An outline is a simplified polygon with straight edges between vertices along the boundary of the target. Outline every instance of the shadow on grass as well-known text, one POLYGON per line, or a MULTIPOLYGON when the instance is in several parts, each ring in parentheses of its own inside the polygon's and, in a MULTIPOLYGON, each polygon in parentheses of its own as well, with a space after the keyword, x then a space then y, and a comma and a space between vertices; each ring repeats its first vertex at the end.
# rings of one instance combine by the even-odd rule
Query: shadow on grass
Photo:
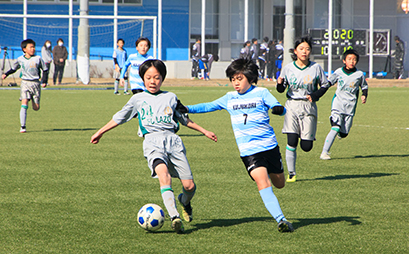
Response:
POLYGON ((52 132, 57 131, 55 132, 70 131, 84 131, 97 130, 100 128, 67 128, 65 129, 52 129, 44 130, 44 132, 52 132))
POLYGON ((342 175, 328 176, 319 178, 311 179, 300 179, 296 181, 305 181, 324 180, 343 180, 348 179, 367 178, 372 178, 389 176, 396 175, 400 175, 397 173, 368 173, 370 174, 360 175, 342 175))
POLYGON ((288 220, 292 222, 294 229, 300 228, 305 226, 323 224, 328 224, 340 222, 346 222, 350 223, 351 226, 358 225, 362 223, 357 219, 361 218, 359 217, 340 216, 340 217, 319 218, 292 218, 288 220))
POLYGON ((209 222, 203 223, 196 223, 194 226, 195 228, 187 230, 186 231, 185 233, 189 233, 200 230, 205 229, 216 227, 227 227, 241 224, 246 223, 258 221, 266 221, 275 222, 273 218, 271 217, 252 217, 250 218, 230 219, 214 219, 209 222))
POLYGON ((367 155, 363 156, 359 155, 351 157, 330 158, 332 159, 330 160, 346 160, 350 159, 371 158, 377 158, 394 157, 409 157, 409 154, 399 154, 401 155, 395 154, 386 154, 382 155, 367 155))

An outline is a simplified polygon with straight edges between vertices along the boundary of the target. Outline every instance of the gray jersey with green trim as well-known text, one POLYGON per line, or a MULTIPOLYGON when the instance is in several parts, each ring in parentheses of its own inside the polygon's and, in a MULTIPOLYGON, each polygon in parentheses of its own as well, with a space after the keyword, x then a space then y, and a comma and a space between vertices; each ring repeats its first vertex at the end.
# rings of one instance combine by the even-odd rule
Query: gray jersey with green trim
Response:
POLYGON ((183 125, 187 125, 187 116, 182 114, 176 110, 177 102, 177 96, 171 92, 161 91, 156 94, 152 94, 146 91, 145 92, 134 94, 122 109, 113 116, 113 120, 118 124, 122 124, 137 116, 139 121, 139 125, 143 135, 155 132, 169 131, 175 133, 179 130, 179 122, 183 125))
POLYGON ((26 58, 23 54, 23 56, 18 57, 16 62, 15 62, 11 68, 11 69, 15 71, 19 69, 21 67, 22 71, 21 78, 24 80, 34 81, 35 80, 39 80, 41 75, 40 74, 40 69, 44 71, 48 70, 46 66, 40 56, 35 55, 29 58, 26 58))
POLYGON ((354 116, 356 107, 359 94, 359 89, 364 90, 368 89, 368 86, 362 71, 358 70, 354 72, 350 73, 345 72, 344 67, 340 67, 331 76, 329 80, 333 86, 337 82, 337 89, 334 95, 332 103, 332 110, 337 111, 343 114, 350 115, 354 116))
POLYGON ((312 93, 318 90, 319 86, 328 87, 330 86, 324 72, 322 68, 319 64, 310 61, 308 65, 303 68, 299 68, 294 61, 294 62, 288 64, 283 68, 281 72, 280 77, 284 78, 284 86, 288 87, 287 96, 288 98, 297 99, 301 99, 305 100, 307 95, 312 93))

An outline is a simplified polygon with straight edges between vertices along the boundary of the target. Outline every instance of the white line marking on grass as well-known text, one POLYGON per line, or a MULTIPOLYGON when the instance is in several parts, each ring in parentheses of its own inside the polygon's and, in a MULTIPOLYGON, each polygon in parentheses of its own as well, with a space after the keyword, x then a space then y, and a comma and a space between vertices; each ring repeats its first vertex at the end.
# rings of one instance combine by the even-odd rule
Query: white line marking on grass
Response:
MULTIPOLYGON (((409 130, 409 128, 405 127, 389 127, 379 126, 363 125, 356 124, 356 125, 354 124, 353 126, 365 127, 370 128, 381 128, 379 129, 388 128, 398 130, 409 130)), ((321 124, 324 122, 319 122, 317 123, 321 124)))

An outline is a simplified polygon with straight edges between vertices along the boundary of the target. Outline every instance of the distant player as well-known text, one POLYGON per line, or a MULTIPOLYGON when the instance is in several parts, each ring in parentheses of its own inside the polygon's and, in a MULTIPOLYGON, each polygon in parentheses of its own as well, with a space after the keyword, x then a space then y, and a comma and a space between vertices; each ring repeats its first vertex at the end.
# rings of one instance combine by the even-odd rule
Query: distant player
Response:
POLYGON ((260 73, 261 80, 265 78, 265 70, 267 61, 268 47, 268 43, 269 39, 268 37, 264 37, 263 39, 263 43, 260 44, 259 54, 258 59, 260 69, 259 73, 260 73))
POLYGON ((199 61, 201 57, 201 39, 199 38, 197 38, 195 44, 193 44, 191 54, 192 62, 191 79, 198 79, 199 77, 200 68, 199 67, 199 61))
POLYGON ((129 94, 127 90, 127 85, 125 85, 125 75, 127 71, 130 65, 129 77, 129 81, 132 93, 134 94, 145 91, 146 89, 144 85, 143 81, 139 74, 139 66, 145 61, 149 59, 153 59, 153 57, 147 54, 150 48, 151 44, 148 38, 142 37, 135 42, 137 53, 130 55, 126 61, 121 71, 120 79, 120 83, 124 86, 124 94, 129 94))
POLYGON ((337 135, 341 138, 346 138, 352 126, 359 94, 359 87, 362 91, 361 100, 365 105, 368 94, 368 86, 362 71, 357 70, 356 66, 359 61, 359 53, 355 50, 346 50, 343 55, 343 60, 344 66, 336 70, 331 76, 329 80, 332 85, 337 84, 337 89, 333 98, 331 111, 330 122, 332 127, 326 138, 320 158, 321 160, 330 160, 329 151, 337 135))
POLYGON ((281 133, 287 134, 286 159, 289 176, 288 175, 287 182, 296 182, 296 150, 300 138, 300 146, 303 151, 308 152, 313 148, 317 126, 317 107, 316 103, 325 93, 330 86, 322 68, 317 63, 309 61, 312 46, 310 37, 303 37, 296 41, 292 57, 295 61, 288 64, 284 67, 277 81, 277 91, 283 93, 287 87, 287 100, 285 106, 287 110, 284 120, 284 125, 281 133))
POLYGON ((250 60, 251 59, 251 55, 250 51, 251 43, 250 41, 246 41, 243 45, 243 48, 241 48, 239 58, 242 59, 246 59, 250 60))
POLYGON ((251 59, 257 66, 257 63, 259 55, 259 49, 258 40, 255 38, 252 39, 252 44, 250 50, 251 59))
POLYGON ((10 69, 6 73, 2 75, 2 79, 4 79, 9 75, 15 73, 20 67, 22 70, 21 74, 20 99, 21 103, 20 116, 20 125, 21 123, 20 133, 26 133, 26 124, 28 104, 29 101, 32 100, 32 104, 33 110, 37 111, 40 109, 41 87, 47 87, 46 79, 48 76, 48 69, 46 65, 40 56, 35 56, 35 42, 30 39, 26 39, 21 42, 21 47, 24 55, 17 58, 17 60, 10 69), (40 75, 42 69, 42 73, 41 86, 40 85, 40 75))
POLYGON ((279 148, 273 128, 269 124, 270 119, 268 113, 270 109, 274 115, 285 115, 285 109, 266 88, 255 87, 258 77, 258 66, 251 60, 241 59, 237 59, 230 64, 226 70, 226 75, 232 83, 236 91, 228 93, 222 97, 212 102, 187 106, 186 110, 190 113, 202 113, 211 112, 224 109, 230 114, 232 126, 241 157, 249 175, 256 183, 261 197, 266 208, 278 223, 278 230, 281 232, 291 232, 294 230, 292 224, 286 220, 281 209, 278 201, 272 189, 272 184, 277 188, 283 188, 285 184, 285 180, 279 148))
POLYGON ((144 155, 148 162, 152 177, 158 177, 160 185, 160 189, 164 204, 172 221, 171 228, 178 233, 184 233, 184 228, 176 207, 175 198, 172 187, 172 178, 179 178, 183 186, 183 192, 177 197, 183 208, 183 218, 189 222, 192 220, 192 213, 191 200, 195 194, 196 186, 193 180, 193 176, 186 155, 186 151, 182 140, 176 133, 179 128, 178 120, 181 124, 200 132, 210 139, 216 142, 217 138, 214 133, 206 130, 192 121, 185 115, 176 110, 178 101, 176 95, 170 92, 160 90, 162 83, 166 76, 166 67, 162 61, 158 60, 148 60, 139 67, 140 74, 143 80, 147 90, 143 92, 133 95, 124 107, 113 116, 112 120, 94 134, 91 138, 91 143, 97 144, 105 133, 121 124, 131 121, 136 115, 139 119, 139 125, 143 132, 144 138, 143 147, 144 155))
MULTIPOLYGON (((121 38, 117 40, 117 47, 118 48, 114 49, 113 56, 112 55, 114 64, 113 68, 114 68, 113 78, 115 79, 114 86, 114 94, 119 95, 120 95, 119 90, 118 92, 121 73, 127 59, 127 52, 124 48, 124 40, 121 38)), ((127 72, 125 72, 124 77, 125 82, 124 87, 128 87, 127 80, 128 82, 127 72)))

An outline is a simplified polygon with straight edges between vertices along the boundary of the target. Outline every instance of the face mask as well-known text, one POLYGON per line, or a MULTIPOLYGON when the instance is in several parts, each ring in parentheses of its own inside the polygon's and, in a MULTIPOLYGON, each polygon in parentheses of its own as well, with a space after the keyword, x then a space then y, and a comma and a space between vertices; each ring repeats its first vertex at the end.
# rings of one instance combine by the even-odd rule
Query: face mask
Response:
POLYGON ((49 48, 51 47, 51 44, 50 43, 46 43, 46 47, 49 48))
POLYGON ((59 42, 58 44, 59 46, 63 46, 63 42, 59 42))

